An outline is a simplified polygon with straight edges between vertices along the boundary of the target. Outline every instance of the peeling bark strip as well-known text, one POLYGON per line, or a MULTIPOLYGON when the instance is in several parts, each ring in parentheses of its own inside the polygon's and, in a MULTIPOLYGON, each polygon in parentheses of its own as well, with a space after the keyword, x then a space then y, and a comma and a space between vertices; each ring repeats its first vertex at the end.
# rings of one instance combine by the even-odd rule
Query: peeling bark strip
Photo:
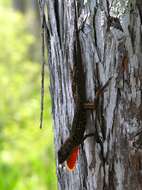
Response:
POLYGON ((41 41, 42 45, 41 49, 42 59, 41 76, 41 101, 40 105, 41 103, 40 109, 41 113, 40 111, 40 129, 41 129, 43 125, 43 121, 44 107, 44 86, 45 70, 45 61, 46 63, 45 56, 45 41, 48 41, 47 40, 48 35, 49 37, 49 33, 48 28, 46 24, 46 20, 44 10, 45 3, 46 2, 42 2, 44 3, 43 5, 42 3, 40 0, 39 2, 40 13, 41 21, 41 41), (46 36, 46 40, 45 40, 45 36, 46 36))
MULTIPOLYGON (((76 189, 85 190, 142 190, 142 150, 141 139, 142 119, 142 48, 142 1, 138 0, 129 0, 127 10, 119 16, 111 14, 114 7, 110 8, 111 1, 107 0, 100 1, 92 0, 87 1, 79 0, 75 1, 77 4, 78 21, 75 15, 75 5, 74 0, 67 0, 63 1, 59 0, 40 0, 42 6, 46 6, 41 11, 45 11, 46 27, 45 31, 48 49, 48 59, 50 74, 50 88, 52 100, 52 109, 54 121, 55 146, 56 152, 56 158, 58 158, 57 153, 61 146, 66 140, 72 130, 72 125, 76 111, 76 102, 72 88, 72 79, 71 70, 77 62, 78 56, 78 49, 76 49, 76 27, 74 23, 78 23, 79 33, 79 38, 83 68, 85 74, 85 83, 86 100, 93 102, 96 96, 97 92, 99 86, 106 83, 107 79, 112 76, 111 84, 99 99, 96 112, 86 114, 86 134, 94 133, 99 134, 94 138, 88 138, 81 148, 76 169, 73 173, 58 167, 58 160, 57 164, 58 185, 60 190, 72 190, 76 189), (83 27, 81 27, 84 20, 86 20, 83 27), (134 137, 133 134, 139 134, 134 137)), ((116 0, 113 0, 113 6, 116 6, 116 0)), ((84 81, 80 76, 79 82, 84 81)), ((123 4, 123 0, 119 3, 123 4)))

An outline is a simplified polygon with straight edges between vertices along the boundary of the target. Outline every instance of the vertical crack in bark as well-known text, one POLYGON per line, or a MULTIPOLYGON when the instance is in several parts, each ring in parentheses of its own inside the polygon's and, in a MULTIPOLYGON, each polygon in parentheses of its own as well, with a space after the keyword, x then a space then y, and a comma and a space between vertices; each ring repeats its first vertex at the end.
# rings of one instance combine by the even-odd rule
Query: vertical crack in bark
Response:
POLYGON ((56 21, 57 31, 59 39, 60 45, 61 47, 61 40, 60 27, 60 22, 59 17, 60 19, 59 10, 59 4, 58 0, 54 0, 54 6, 56 21))
POLYGON ((141 0, 136 0, 136 4, 139 11, 141 22, 141 26, 142 24, 142 4, 141 0))

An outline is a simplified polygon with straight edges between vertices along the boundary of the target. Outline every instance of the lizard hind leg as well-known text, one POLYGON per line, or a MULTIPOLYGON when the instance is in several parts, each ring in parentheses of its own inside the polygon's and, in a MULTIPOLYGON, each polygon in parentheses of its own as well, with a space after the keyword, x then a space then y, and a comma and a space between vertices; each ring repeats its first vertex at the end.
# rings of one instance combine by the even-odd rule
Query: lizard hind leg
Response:
POLYGON ((104 91, 105 93, 106 88, 109 84, 110 80, 111 82, 112 77, 110 77, 104 85, 98 89, 96 93, 96 97, 94 101, 95 102, 91 102, 85 103, 83 104, 84 108, 84 109, 91 110, 96 110, 98 103, 99 98, 103 93, 104 91))
POLYGON ((96 110, 97 104, 96 102, 91 102, 87 103, 84 103, 83 107, 84 105, 84 109, 89 110, 96 110))

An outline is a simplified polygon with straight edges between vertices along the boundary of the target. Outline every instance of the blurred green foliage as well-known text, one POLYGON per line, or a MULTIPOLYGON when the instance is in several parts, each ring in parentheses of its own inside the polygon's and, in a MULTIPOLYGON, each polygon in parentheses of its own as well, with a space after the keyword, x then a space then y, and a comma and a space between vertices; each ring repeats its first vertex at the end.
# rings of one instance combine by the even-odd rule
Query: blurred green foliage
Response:
POLYGON ((45 92, 46 96, 45 101, 44 128, 40 131, 39 127, 40 103, 40 64, 37 63, 30 60, 31 48, 35 40, 34 36, 28 33, 24 17, 19 13, 16 12, 9 8, 4 8, 3 3, 7 3, 11 1, 1 1, 0 4, 0 190, 56 190, 57 181, 56 180, 54 152, 52 127, 51 112, 51 103, 49 93, 47 90, 47 86, 49 81, 47 76, 45 87, 46 87, 45 92))
POLYGON ((11 6, 12 1, 10 0, 0 0, 0 6, 9 7, 11 6))

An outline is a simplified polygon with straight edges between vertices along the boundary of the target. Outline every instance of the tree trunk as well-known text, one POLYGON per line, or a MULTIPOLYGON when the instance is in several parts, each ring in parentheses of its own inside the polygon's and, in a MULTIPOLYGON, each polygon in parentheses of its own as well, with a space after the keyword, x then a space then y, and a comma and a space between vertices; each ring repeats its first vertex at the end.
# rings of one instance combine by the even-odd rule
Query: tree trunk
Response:
POLYGON ((142 30, 142 0, 135 1, 129 0, 128 4, 118 17, 114 14, 113 8, 115 8, 115 0, 112 5, 106 0, 102 1, 90 0, 91 1, 75 0, 46 0, 48 1, 41 0, 40 3, 42 8, 41 12, 45 11, 46 21, 48 28, 47 32, 48 36, 47 42, 48 48, 48 59, 50 74, 50 88, 52 100, 52 109, 54 121, 55 147, 57 160, 57 153, 61 145, 69 135, 71 129, 75 106, 73 96, 71 70, 74 64, 74 45, 76 37, 75 20, 75 6, 77 6, 78 22, 83 62, 85 73, 87 101, 93 101, 95 98, 95 93, 101 84, 101 87, 111 76, 112 78, 110 83, 101 97, 96 111, 87 111, 87 117, 86 134, 97 131, 102 144, 97 142, 94 137, 87 138, 82 146, 75 171, 71 172, 59 167, 57 162, 57 166, 58 186, 60 190, 100 190, 104 189, 113 190, 142 190, 142 121, 142 30))

